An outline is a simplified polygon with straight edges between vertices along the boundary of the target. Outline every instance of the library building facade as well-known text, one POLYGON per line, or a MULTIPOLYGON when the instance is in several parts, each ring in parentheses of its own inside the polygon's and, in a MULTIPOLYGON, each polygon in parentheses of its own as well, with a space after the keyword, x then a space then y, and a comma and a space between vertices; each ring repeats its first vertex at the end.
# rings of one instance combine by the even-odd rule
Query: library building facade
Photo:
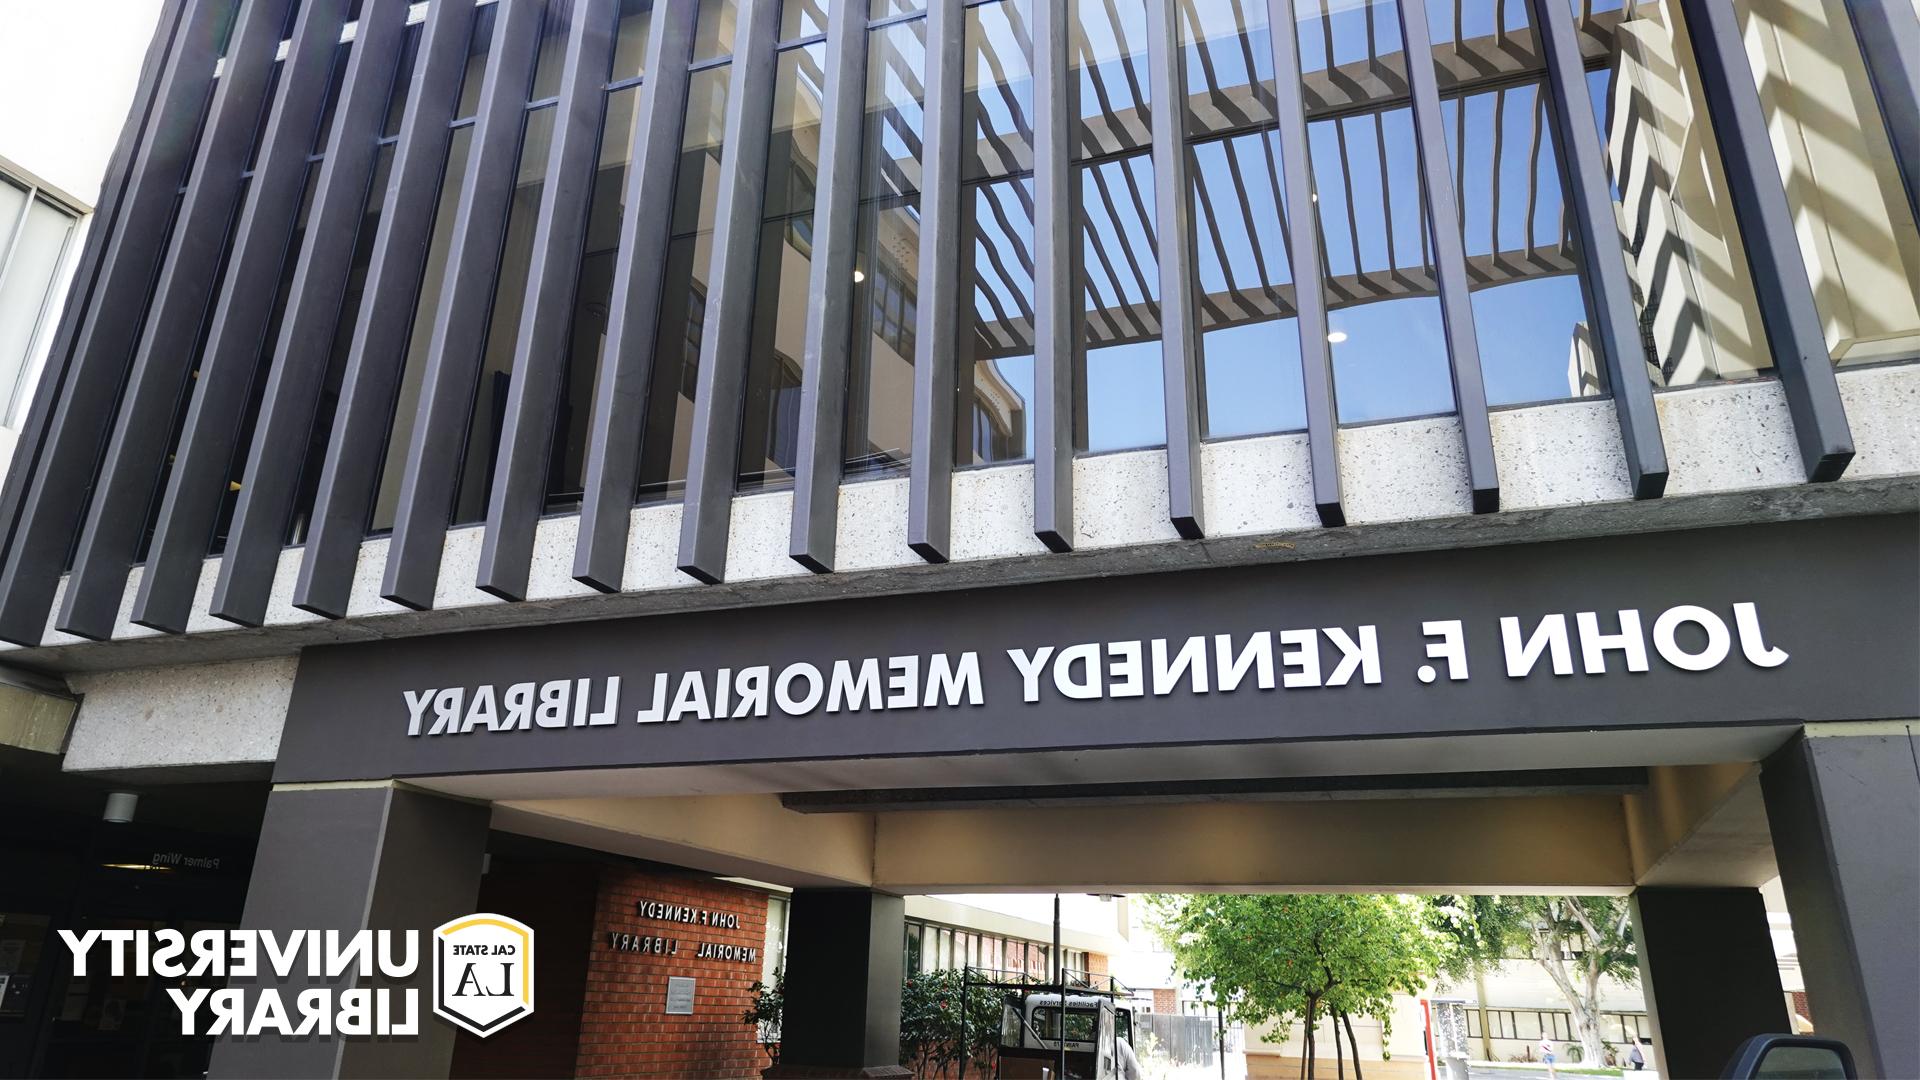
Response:
POLYGON ((1780 878, 1818 1032, 1846 1041, 1865 1076, 1920 1076, 1920 65, 1920 12, 1901 0, 162 0, 158 25, 66 293, 48 304, 0 512, 0 1074, 203 1076, 900 1076, 901 978, 928 950, 1047 978, 1105 963, 1085 943, 933 925, 929 897, 954 893, 1389 892, 1630 895, 1655 1066, 1667 1077, 1714 1076, 1745 1037, 1790 1029, 1760 885, 1780 878), (178 1003, 235 990, 252 1025, 266 1000, 339 1002, 339 1031, 208 1033, 178 1003), (104 949, 172 932, 259 964, 109 968, 104 949), (275 950, 365 940, 367 963, 268 963, 275 950), (749 1012, 776 975, 785 995, 775 1062, 749 1012), (412 1002, 418 1015, 371 1013, 383 1036, 340 1022, 349 1002, 412 1002), (484 1016, 441 999, 467 979, 498 989, 484 1016))

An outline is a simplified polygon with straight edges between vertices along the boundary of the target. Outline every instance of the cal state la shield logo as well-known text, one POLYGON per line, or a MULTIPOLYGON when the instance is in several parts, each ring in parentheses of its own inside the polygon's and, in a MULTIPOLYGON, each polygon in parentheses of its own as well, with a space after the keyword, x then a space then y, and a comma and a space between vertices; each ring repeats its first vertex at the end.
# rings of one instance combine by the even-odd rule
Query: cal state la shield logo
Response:
POLYGON ((434 982, 433 1012, 476 1036, 488 1037, 530 1014, 534 1010, 533 929, 513 918, 493 913, 476 913, 444 923, 433 932, 434 982))

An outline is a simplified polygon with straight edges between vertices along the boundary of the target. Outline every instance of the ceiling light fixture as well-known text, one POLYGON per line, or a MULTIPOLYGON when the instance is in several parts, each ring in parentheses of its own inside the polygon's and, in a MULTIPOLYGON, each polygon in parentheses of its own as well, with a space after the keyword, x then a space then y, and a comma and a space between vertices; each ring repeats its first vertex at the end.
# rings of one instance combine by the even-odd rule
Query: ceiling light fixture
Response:
POLYGON ((134 818, 138 801, 138 795, 132 792, 116 791, 108 794, 102 820, 112 823, 130 823, 134 818))

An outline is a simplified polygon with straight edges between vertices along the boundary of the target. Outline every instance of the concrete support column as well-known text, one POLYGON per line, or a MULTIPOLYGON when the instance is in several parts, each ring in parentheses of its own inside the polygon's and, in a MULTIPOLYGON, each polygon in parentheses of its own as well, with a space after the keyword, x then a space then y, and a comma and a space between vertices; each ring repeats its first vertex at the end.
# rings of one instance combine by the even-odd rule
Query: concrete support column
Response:
POLYGON ((1633 894, 1631 907, 1644 995, 1654 1031, 1654 1052, 1659 1074, 1668 1077, 1718 1077, 1740 1043, 1754 1034, 1789 1032, 1789 1020, 1763 898, 1756 888, 1640 888, 1633 894))
POLYGON ((304 987, 407 986, 419 988, 419 1036, 412 1038, 263 1038, 221 1041, 214 1049, 209 1076, 216 1078, 448 1076, 454 1043, 454 1028, 432 1016, 430 930, 451 918, 474 911, 491 815, 487 807, 387 784, 274 790, 268 800, 242 921, 244 927, 283 933, 311 929, 351 932, 362 930, 419 930, 419 963, 412 978, 397 984, 379 979, 310 979, 298 972, 288 979, 233 980, 233 985, 277 986, 289 1002, 304 987))
POLYGON ((1811 727, 1763 763, 1761 782, 1772 838, 1817 1033, 1847 1042, 1863 1076, 1920 1076, 1920 911, 1920 747, 1916 747, 1916 723, 1865 725, 1811 727))
POLYGON ((800 889, 792 893, 785 972, 785 996, 780 1063, 769 1077, 909 1077, 911 1073, 899 1065, 899 1035, 904 964, 904 902, 902 897, 858 889, 800 889))

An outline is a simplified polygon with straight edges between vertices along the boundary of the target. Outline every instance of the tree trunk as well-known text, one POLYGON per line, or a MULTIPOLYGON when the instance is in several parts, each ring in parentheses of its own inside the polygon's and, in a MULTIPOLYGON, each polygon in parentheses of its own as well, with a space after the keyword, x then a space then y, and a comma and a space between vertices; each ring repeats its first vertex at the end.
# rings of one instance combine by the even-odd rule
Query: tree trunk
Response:
POLYGON ((1316 1045, 1314 1028, 1317 1016, 1317 999, 1309 998, 1305 1022, 1305 1034, 1306 1050, 1305 1073, 1308 1080, 1315 1080, 1314 1070, 1316 1045))
POLYGON ((1340 1037, 1338 1012, 1330 1012, 1330 1017, 1333 1021, 1332 1026, 1333 1041, 1336 1053, 1336 1060, 1337 1080, 1344 1080, 1344 1055, 1340 1037))
POLYGON ((1595 1003, 1589 1003, 1573 1011, 1573 1018, 1577 1036, 1583 1048, 1582 1065, 1594 1067, 1605 1066, 1605 1047, 1599 1026, 1595 1003))
MULTIPOLYGON (((1341 1020, 1345 1026, 1355 1068, 1355 1080, 1363 1080, 1362 1071, 1360 1061, 1361 1056, 1359 1052, 1351 1021, 1350 1015, 1342 1014, 1341 1020)), ((1336 1041, 1338 1037, 1337 1029, 1335 1033, 1336 1041)))

